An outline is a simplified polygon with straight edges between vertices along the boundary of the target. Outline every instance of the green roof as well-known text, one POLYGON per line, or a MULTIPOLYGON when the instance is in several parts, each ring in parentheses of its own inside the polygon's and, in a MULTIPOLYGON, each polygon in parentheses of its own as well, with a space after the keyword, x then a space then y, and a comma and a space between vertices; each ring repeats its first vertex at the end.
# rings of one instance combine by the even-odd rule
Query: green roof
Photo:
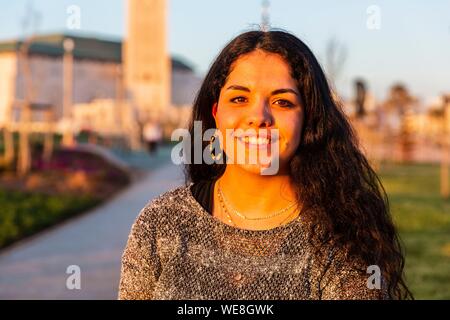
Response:
MULTIPOLYGON (((63 34, 58 34, 42 35, 36 36, 30 47, 29 51, 31 55, 36 54, 58 57, 64 55, 63 41, 68 38, 72 39, 75 43, 73 54, 75 59, 84 59, 106 61, 121 63, 122 59, 122 41, 118 40, 108 40, 96 37, 89 37, 77 35, 63 34)), ((22 40, 15 40, 11 41, 0 42, 0 52, 18 51, 23 42, 22 40)), ((181 60, 176 58, 172 58, 172 68, 177 69, 193 71, 192 67, 191 67, 181 60)))

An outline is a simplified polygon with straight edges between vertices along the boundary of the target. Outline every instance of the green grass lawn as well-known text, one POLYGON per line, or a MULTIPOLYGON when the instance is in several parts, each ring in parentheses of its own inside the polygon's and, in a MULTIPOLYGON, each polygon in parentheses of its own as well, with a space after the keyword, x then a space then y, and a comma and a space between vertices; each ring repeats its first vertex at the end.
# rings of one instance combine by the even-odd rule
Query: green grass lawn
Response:
POLYGON ((22 192, 0 190, 0 248, 4 247, 18 240, 26 237, 67 218, 80 213, 96 205, 100 201, 90 196, 62 194, 56 195, 35 194, 22 192))
POLYGON ((406 280, 416 299, 450 299, 450 201, 442 199, 439 194, 439 166, 426 164, 403 165, 389 164, 383 164, 379 171, 381 179, 389 197, 392 215, 395 223, 399 230, 406 254, 406 280))

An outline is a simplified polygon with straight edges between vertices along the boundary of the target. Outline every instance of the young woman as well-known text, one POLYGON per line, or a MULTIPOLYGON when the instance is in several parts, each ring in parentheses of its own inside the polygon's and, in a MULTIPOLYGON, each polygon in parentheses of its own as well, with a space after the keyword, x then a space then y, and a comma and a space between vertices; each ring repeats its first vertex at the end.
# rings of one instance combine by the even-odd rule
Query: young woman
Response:
MULTIPOLYGON (((187 183, 164 194, 150 202, 142 211, 133 225, 123 257, 119 299, 400 299, 411 297, 402 276, 404 260, 394 226, 391 221, 386 195, 376 175, 359 149, 352 128, 332 94, 320 66, 310 49, 294 35, 281 31, 251 31, 239 35, 225 47, 209 70, 194 104, 190 133, 194 141, 194 122, 201 121, 202 132, 214 128, 216 133, 209 143, 213 163, 191 163, 186 166, 187 183), (263 174, 267 162, 230 161, 230 155, 243 150, 246 160, 253 151, 276 145, 269 153, 270 162, 278 161, 278 170, 271 174, 263 174)), ((202 147, 209 148, 206 140, 202 147)))

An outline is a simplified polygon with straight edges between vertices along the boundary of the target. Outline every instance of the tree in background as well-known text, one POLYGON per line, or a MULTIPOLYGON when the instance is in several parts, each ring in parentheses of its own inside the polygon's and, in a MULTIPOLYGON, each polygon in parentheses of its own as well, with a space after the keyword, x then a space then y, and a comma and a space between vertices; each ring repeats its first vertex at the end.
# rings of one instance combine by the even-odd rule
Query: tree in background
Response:
POLYGON ((405 85, 398 83, 391 87, 388 97, 382 106, 385 119, 385 127, 387 136, 387 141, 392 141, 397 138, 399 143, 400 151, 400 161, 404 162, 412 160, 412 152, 414 148, 414 144, 412 128, 410 120, 408 117, 413 112, 413 108, 416 103, 416 99, 411 95, 405 85))
POLYGON ((326 62, 325 66, 327 73, 329 79, 333 87, 335 87, 337 81, 341 75, 345 62, 347 58, 347 49, 345 45, 340 42, 334 37, 327 41, 325 52, 325 56, 326 62))
POLYGON ((356 79, 355 82, 355 89, 356 93, 355 104, 355 114, 356 118, 363 118, 366 114, 367 113, 365 104, 366 102, 366 95, 367 91, 365 81, 362 79, 356 79))

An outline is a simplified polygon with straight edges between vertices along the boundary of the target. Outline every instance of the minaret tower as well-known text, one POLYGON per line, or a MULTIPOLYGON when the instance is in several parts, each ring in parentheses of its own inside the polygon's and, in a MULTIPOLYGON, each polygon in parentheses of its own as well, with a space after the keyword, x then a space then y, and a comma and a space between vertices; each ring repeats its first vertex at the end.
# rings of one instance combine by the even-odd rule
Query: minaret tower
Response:
POLYGON ((150 118, 161 121, 166 112, 170 104, 170 83, 171 65, 167 47, 167 4, 166 0, 126 0, 128 12, 127 15, 127 32, 123 50, 123 59, 126 94, 138 111, 139 121, 144 122, 150 118))

